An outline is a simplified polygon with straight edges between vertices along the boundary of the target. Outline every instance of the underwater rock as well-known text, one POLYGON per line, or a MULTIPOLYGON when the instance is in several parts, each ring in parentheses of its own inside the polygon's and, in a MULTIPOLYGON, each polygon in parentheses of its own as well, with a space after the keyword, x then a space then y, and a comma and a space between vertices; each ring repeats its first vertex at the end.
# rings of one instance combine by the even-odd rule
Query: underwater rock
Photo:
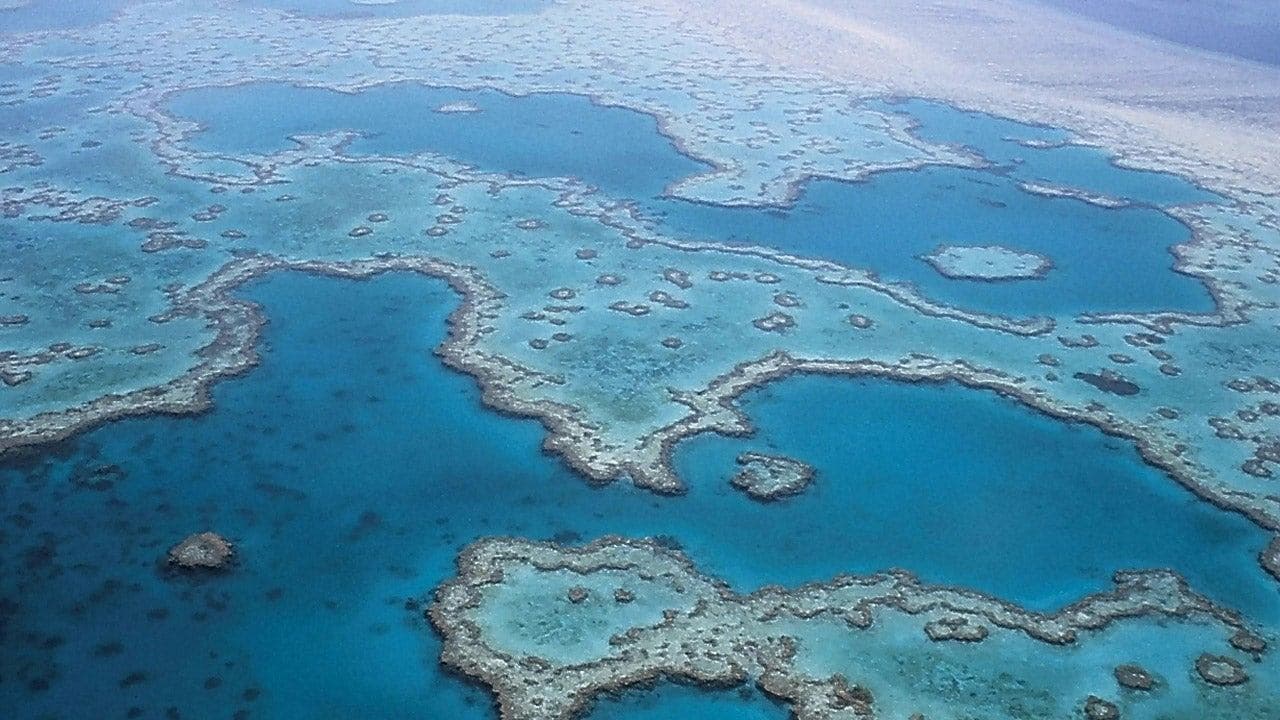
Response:
POLYGON ((689 308, 689 304, 685 301, 675 297, 663 290, 654 290, 648 296, 649 300, 662 306, 671 309, 685 309, 689 308))
POLYGON ((1195 668, 1200 677, 1206 682, 1218 686, 1231 686, 1243 684, 1248 680, 1248 676, 1243 667, 1239 662, 1229 657, 1207 653, 1202 653, 1195 662, 1195 668))
POLYGON ((1239 629, 1229 640, 1230 644, 1238 650, 1251 654, 1256 658, 1266 651, 1267 647, 1267 642, 1261 637, 1245 629, 1239 629))
POLYGON ((1280 535, 1275 535, 1271 541, 1260 555, 1259 561, 1263 568, 1273 577, 1280 582, 1280 535))
POLYGON ((23 370, 19 371, 4 369, 0 368, 0 382, 9 387, 15 387, 29 380, 34 376, 31 371, 23 370))
POLYGON ((611 303, 608 307, 609 309, 617 312, 621 312, 636 317, 642 317, 651 313, 651 307, 642 303, 630 303, 626 301, 621 300, 611 303))
POLYGON ((1128 380, 1121 375, 1107 368, 1098 373, 1092 373, 1078 372, 1073 375, 1074 378, 1085 382, 1102 391, 1121 396, 1132 396, 1138 394, 1141 389, 1138 385, 1128 380))
POLYGON ((767 332, 771 332, 784 333, 796 325, 795 319, 791 316, 785 313, 775 311, 765 316, 753 320, 752 323, 757 329, 767 332))
POLYGON ((1154 686, 1154 678, 1143 668, 1134 664, 1121 664, 1114 669, 1114 676, 1120 686, 1131 690, 1150 691, 1154 686))
POLYGON ((791 292, 783 292, 775 294, 773 300, 776 305, 786 308, 793 308, 802 306, 802 302, 798 296, 791 292))
POLYGON ((1119 720, 1120 716, 1120 712, 1116 705, 1110 702, 1092 695, 1087 698, 1084 709, 1087 720, 1119 720))
POLYGON ((579 604, 586 601, 590 595, 586 588, 579 586, 575 586, 568 589, 567 596, 570 602, 575 604, 579 604))
POLYGON ((90 467, 77 467, 71 474, 71 483, 78 488, 94 490, 100 492, 109 490, 125 478, 126 473, 119 465, 109 464, 90 467))
POLYGON ((870 318, 864 315, 858 314, 850 314, 847 321, 854 327, 861 330, 869 329, 874 325, 874 321, 870 318))
POLYGON ((172 565, 186 569, 198 569, 221 570, 228 566, 233 555, 233 549, 231 543, 221 536, 212 532, 203 532, 189 536, 168 551, 168 562, 172 565))
POLYGON ((678 288, 684 290, 690 289, 693 285, 688 272, 675 268, 669 267, 664 269, 662 274, 664 279, 678 288))
POLYGON ((1058 339, 1061 345, 1068 348, 1079 349, 1085 349, 1097 347, 1100 344, 1097 338, 1089 334, 1084 334, 1077 338, 1073 338, 1066 336, 1059 336, 1058 339))

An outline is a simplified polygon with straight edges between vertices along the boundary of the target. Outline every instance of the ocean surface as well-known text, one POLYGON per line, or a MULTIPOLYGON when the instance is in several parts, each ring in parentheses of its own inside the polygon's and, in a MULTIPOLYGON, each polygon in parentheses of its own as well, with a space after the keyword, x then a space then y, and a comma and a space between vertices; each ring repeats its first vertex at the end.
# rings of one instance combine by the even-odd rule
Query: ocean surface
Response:
MULTIPOLYGON (((438 641, 422 620, 420 599, 450 574, 457 550, 479 536, 505 534, 577 542, 610 533, 660 537, 685 548, 701 567, 745 591, 773 581, 792 585, 847 572, 909 566, 929 582, 966 584, 1043 610, 1107 585, 1116 568, 1172 566, 1188 574, 1200 590, 1263 618, 1276 617, 1277 589, 1253 562, 1265 536, 1240 517, 1215 511, 1138 461, 1133 450, 1084 427, 1052 422, 995 395, 943 386, 806 377, 779 382, 746 398, 745 406, 762 430, 748 441, 697 438, 679 447, 678 468, 692 485, 686 497, 662 498, 621 483, 594 489, 540 450, 541 426, 487 411, 472 380, 444 368, 431 354, 458 299, 439 281, 399 273, 359 282, 289 273, 254 283, 245 293, 269 313, 261 368, 215 387, 213 410, 197 417, 159 417, 115 422, 49 450, 8 461, 0 471, 0 506, 6 509, 0 547, 0 706, 22 708, 22 718, 76 711, 78 717, 162 716, 170 706, 187 718, 223 717, 243 708, 253 717, 491 718, 487 695, 439 669, 438 641), (820 475, 807 494, 772 506, 750 500, 727 484, 738 446, 786 451, 817 466, 820 475), (173 576, 162 568, 166 548, 189 533, 211 528, 233 539, 240 555, 237 567, 216 579, 173 576), (803 431, 787 418, 820 418, 803 431), (1043 444, 1047 456, 1022 452, 1031 442, 1043 444)), ((676 690, 675 708, 713 705, 737 718, 739 704, 771 718, 774 707, 725 695, 692 697, 676 690)), ((655 717, 647 699, 603 706, 600 717, 655 717)))
POLYGON ((351 93, 266 83, 185 91, 170 99, 170 110, 205 127, 190 142, 198 151, 272 153, 290 147, 292 135, 347 130, 361 133, 348 152, 393 156, 436 152, 490 171, 533 177, 566 176, 579 178, 614 197, 631 199, 669 235, 691 239, 760 245, 871 270, 887 280, 910 283, 931 299, 973 310, 1013 316, 1161 310, 1212 312, 1212 298, 1198 279, 1175 272, 1171 246, 1191 240, 1190 230, 1159 208, 1217 200, 1216 196, 1171 175, 1119 168, 1097 149, 1074 145, 1028 148, 1025 141, 1064 142, 1063 133, 919 100, 872 104, 884 110, 911 114, 926 140, 967 146, 991 161, 986 169, 943 167, 881 173, 857 183, 818 179, 806 183, 798 200, 787 208, 730 208, 665 197, 669 184, 709 167, 680 153, 659 131, 655 119, 640 112, 594 104, 589 98, 566 93, 515 97, 490 90, 465 90, 396 83, 351 93), (947 279, 919 258, 943 244, 1002 245, 1051 257, 1054 267, 1045 279, 994 283, 947 279), (1106 208, 1071 198, 1049 198, 1020 190, 1019 182, 1055 183, 1131 200, 1132 207, 1106 208), (468 102, 477 112, 439 113, 439 106, 468 102))
POLYGON ((1266 64, 1280 65, 1280 4, 1270 0, 1211 0, 1207 2, 1189 2, 1185 0, 1038 0, 1126 30, 1151 36, 1178 44, 1266 64))

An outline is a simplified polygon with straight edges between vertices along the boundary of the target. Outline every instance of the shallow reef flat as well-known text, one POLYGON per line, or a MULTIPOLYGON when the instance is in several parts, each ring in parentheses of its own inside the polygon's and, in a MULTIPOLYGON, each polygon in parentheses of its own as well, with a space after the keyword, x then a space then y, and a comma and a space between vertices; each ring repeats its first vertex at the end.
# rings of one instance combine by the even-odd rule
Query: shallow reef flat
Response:
POLYGON ((1277 668, 1262 639, 1240 625, 1239 618, 1189 591, 1174 575, 1158 571, 1117 574, 1113 590, 1084 598, 1052 615, 1032 614, 994 599, 958 589, 923 585, 905 572, 839 579, 792 589, 771 587, 743 596, 699 572, 686 556, 651 542, 608 538, 577 548, 500 537, 479 541, 461 553, 457 577, 439 588, 427 612, 444 639, 443 662, 493 689, 503 718, 559 720, 581 716, 601 696, 664 679, 722 688, 752 682, 802 719, 876 717, 1108 717, 1155 718, 1170 710, 1206 718, 1266 718, 1271 711, 1277 668), (1127 658, 1115 665, 1101 658, 1127 658))
POLYGON ((979 246, 957 246, 943 245, 922 257, 942 275, 954 279, 990 281, 1032 279, 1043 278, 1053 267, 1052 259, 1034 253, 1023 252, 1000 246, 987 245, 979 246))

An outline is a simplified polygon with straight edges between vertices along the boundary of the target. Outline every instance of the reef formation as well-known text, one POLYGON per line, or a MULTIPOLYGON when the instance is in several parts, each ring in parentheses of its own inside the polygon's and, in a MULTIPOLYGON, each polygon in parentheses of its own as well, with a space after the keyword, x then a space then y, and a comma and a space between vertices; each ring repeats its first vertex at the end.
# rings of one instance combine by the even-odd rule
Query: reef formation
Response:
MULTIPOLYGON (((315 19, 258 7, 246 17, 182 3, 133 3, 98 26, 5 35, 0 109, 15 118, 0 142, 0 231, 0 453, 60 441, 103 422, 153 413, 192 414, 209 408, 211 384, 252 369, 265 316, 235 291, 269 272, 302 271, 359 279, 394 270, 445 278, 461 297, 438 357, 480 383, 489 407, 543 422, 547 448, 591 482, 626 481, 661 494, 687 490, 671 461, 678 443, 702 433, 750 436, 753 423, 735 404, 743 393, 801 372, 957 384, 1000 394, 1062 421, 1087 423, 1136 447, 1142 458, 1203 499, 1273 532, 1280 530, 1279 445, 1280 208, 1268 182, 1277 152, 1199 157, 1204 142, 1162 143, 1183 122, 1144 128, 1136 114, 1103 118, 1033 102, 1028 115, 1081 130, 1045 140, 1043 128, 1009 125, 1023 159, 1086 143, 1100 145, 1126 166, 1178 171, 1204 192, 1192 200, 1145 197, 1139 185, 1092 188, 1066 178, 1018 181, 1021 192, 1113 210, 1149 206, 1185 225, 1190 238, 1171 249, 1171 271, 1204 284, 1212 309, 1017 315, 946 303, 877 271, 789 252, 761 237, 748 243, 666 233, 633 199, 598 189, 599 178, 532 177, 425 150, 369 149, 359 127, 290 135, 282 149, 206 149, 204 121, 174 111, 175 97, 206 87, 247 88, 262 78, 353 94, 405 84, 449 82, 458 98, 430 109, 477 121, 468 92, 489 88, 512 98, 559 92, 642 114, 698 170, 666 182, 661 197, 727 208, 786 208, 812 178, 873 181, 878 173, 940 167, 1001 171, 998 159, 930 136, 911 113, 874 98, 918 94, 1021 117, 1025 103, 899 72, 897 63, 864 64, 866 75, 850 80, 844 54, 831 53, 810 70, 780 70, 770 54, 840 36, 838 22, 801 43, 759 43, 827 18, 811 11, 743 35, 705 7, 659 1, 564 0, 535 16, 422 16, 385 20, 315 19)), ((821 665, 805 648, 845 648, 894 626, 930 648, 988 648, 1024 642, 1069 667, 1058 647, 1109 647, 1110 633, 1150 639, 1194 638, 1178 667, 1132 666, 1118 649, 1102 651, 1115 677, 1089 676, 1089 692, 1043 690, 1045 716, 1122 717, 1134 700, 1122 692, 1194 680, 1196 698, 1224 698, 1221 688, 1275 687, 1245 621, 1205 601, 1167 572, 1138 572, 1052 616, 1035 615, 965 591, 923 586, 901 572, 739 596, 650 544, 612 540, 581 551, 496 541, 471 548, 433 612, 450 664, 493 685, 510 717, 560 717, 583 707, 598 691, 665 676, 728 684, 751 679, 807 716, 934 711, 894 698, 901 679, 874 679, 866 666, 821 665), (553 593, 571 608, 604 612, 592 641, 618 636, 621 661, 599 646, 583 649, 581 674, 546 659, 515 662, 490 652, 493 629, 471 613, 486 587, 507 591, 491 572, 504 552, 512 567, 622 565, 618 585, 593 587, 581 576, 553 593), (607 617, 636 617, 656 608, 675 616, 611 630, 607 617), (653 607, 649 590, 676 604, 653 607), (628 579, 636 567, 655 578, 628 579)), ((1048 257, 1004 248, 951 245, 927 257, 949 277, 994 280, 1046 277, 1048 257)), ((743 457, 733 483, 757 498, 772 499, 803 490, 813 473, 799 461, 758 453, 743 457)), ((1280 580, 1279 535, 1259 556, 1260 565, 1280 580)), ((189 545, 179 557, 229 558, 212 541, 189 545)))
POLYGON ((1050 259, 1041 255, 994 245, 943 245, 921 257, 943 276, 954 279, 990 281, 1036 279, 1045 277, 1054 265, 1050 259))
POLYGON ((649 541, 606 538, 578 548, 507 538, 492 538, 470 545, 458 559, 458 576, 437 589, 427 615, 445 639, 441 662, 492 689, 503 720, 566 720, 583 715, 600 696, 666 679, 723 689, 751 682, 770 696, 788 704, 796 718, 949 717, 955 708, 986 718, 1099 716, 1155 702, 1159 695, 1196 698, 1178 710, 1212 712, 1227 687, 1243 688, 1228 700, 1237 718, 1264 718, 1272 706, 1268 680, 1250 681, 1245 667, 1273 678, 1277 667, 1238 616, 1191 592, 1175 575, 1162 571, 1117 573, 1113 589, 1087 597, 1051 615, 1035 614, 968 590, 924 585, 905 572, 843 577, 794 589, 767 587, 746 596, 699 572, 685 555, 649 541), (1157 669, 1128 664, 1098 666, 1089 647, 1116 641, 1128 652, 1146 642, 1187 648, 1157 669), (974 647, 942 662, 935 648, 955 644, 974 647), (956 676, 974 681, 981 692, 953 681, 956 676))

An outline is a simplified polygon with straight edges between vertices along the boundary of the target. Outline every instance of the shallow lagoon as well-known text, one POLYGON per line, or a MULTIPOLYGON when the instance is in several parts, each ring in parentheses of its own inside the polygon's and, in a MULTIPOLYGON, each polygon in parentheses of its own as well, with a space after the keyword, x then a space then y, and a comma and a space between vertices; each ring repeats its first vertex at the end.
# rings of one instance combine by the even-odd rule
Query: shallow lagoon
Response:
MULTIPOLYGON (((479 535, 508 534, 573 541, 611 533, 671 536, 704 568, 743 588, 827 578, 840 571, 907 566, 932 581, 971 584, 1040 606, 1105 585, 1116 566, 1174 565, 1194 575, 1213 596, 1263 612, 1277 588, 1251 563, 1263 536, 1240 518, 1214 511, 1091 430, 1049 422, 993 395, 940 387, 800 378, 777 384, 746 401, 763 430, 747 444, 782 447, 819 466, 820 477, 807 495, 771 507, 751 501, 729 487, 724 462, 735 449, 716 438, 697 439, 680 450, 679 467, 694 485, 686 498, 660 498, 620 484, 595 490, 540 451, 541 427, 483 410, 472 380, 444 369, 430 354, 457 299, 440 283, 402 274, 355 282, 287 274, 254 285, 247 293, 267 307, 263 366, 214 390, 215 409, 197 418, 151 418, 115 423, 0 470, 0 505, 6 509, 0 553, 1 704, 28 718, 71 707, 78 717, 121 717, 134 705, 156 718, 172 705, 185 717, 221 717, 243 707, 254 717, 493 717, 486 695, 437 669, 438 642, 410 604, 450 574, 457 549, 479 535), (200 581, 166 578, 156 564, 171 542, 202 529, 217 529, 239 544, 241 564, 228 576, 200 581), (822 457, 771 417, 796 401, 842 428, 847 440, 822 457), (902 403, 901 447, 926 442, 922 459, 876 447, 886 405, 902 403), (1025 457, 1027 442, 1043 442, 1081 471, 1079 477, 1048 476, 1044 457, 1025 457), (972 432, 927 438, 936 428, 909 424, 931 414, 972 432), (109 487, 84 482, 86 470, 118 465, 109 487), (997 472, 975 473, 971 461, 979 455, 997 472), (1077 515, 1063 518, 1058 502, 1077 502, 1077 515), (902 502, 913 490, 934 500, 926 504, 902 502), (1001 562, 973 557, 986 548, 1001 562), (1212 558, 1216 572, 1198 578, 1212 558)), ((626 707, 612 707, 601 717, 631 717, 626 707)))
POLYGON ((626 109, 599 106, 582 96, 554 93, 515 97, 489 90, 472 91, 407 84, 381 86, 353 94, 276 84, 186 90, 171 99, 170 110, 207 126, 190 141, 200 151, 270 153, 289 147, 288 135, 350 129, 364 134, 349 149, 356 154, 402 155, 432 150, 490 171, 526 176, 573 176, 598 186, 609 195, 637 200, 643 213, 675 237, 762 245, 872 270, 886 279, 914 283, 930 298, 969 309, 1008 315, 1067 314, 1094 311, 1213 311, 1213 300, 1199 280, 1174 272, 1170 246, 1190 240, 1189 229, 1151 206, 1213 201, 1215 197, 1172 175, 1121 170, 1095 149, 1072 146, 1028 149, 1017 140, 1063 141, 1062 133, 920 101, 872 103, 888 111, 910 113, 921 125, 918 132, 931 141, 966 145, 988 157, 995 166, 984 171, 945 167, 883 173, 864 183, 812 180, 789 208, 729 208, 660 197, 669 184, 708 168, 682 154, 660 133, 653 117, 626 109), (943 244, 1000 244, 1049 256, 1056 265, 1045 279, 992 283, 946 279, 918 257, 943 244), (1082 186, 1132 200, 1141 206, 1113 210, 1066 198, 1047 198, 1019 190, 1018 182, 1033 181, 1082 186), (480 112, 438 113, 437 108, 456 101, 473 104, 480 112), (415 120, 404 123, 391 107, 415 120))
POLYGON ((350 147, 350 153, 398 156, 431 151, 490 171, 521 177, 578 176, 616 196, 645 198, 658 195, 671 179, 702 171, 707 167, 680 154, 658 133, 656 119, 635 111, 597 105, 585 96, 569 94, 539 94, 517 97, 486 89, 469 91, 407 83, 377 86, 354 94, 273 83, 257 83, 248 85, 194 89, 174 95, 168 106, 173 113, 207 125, 190 143, 199 151, 268 154, 292 147, 289 135, 351 129, 362 135, 350 147), (441 107, 460 102, 470 103, 476 112, 439 112, 441 107))

